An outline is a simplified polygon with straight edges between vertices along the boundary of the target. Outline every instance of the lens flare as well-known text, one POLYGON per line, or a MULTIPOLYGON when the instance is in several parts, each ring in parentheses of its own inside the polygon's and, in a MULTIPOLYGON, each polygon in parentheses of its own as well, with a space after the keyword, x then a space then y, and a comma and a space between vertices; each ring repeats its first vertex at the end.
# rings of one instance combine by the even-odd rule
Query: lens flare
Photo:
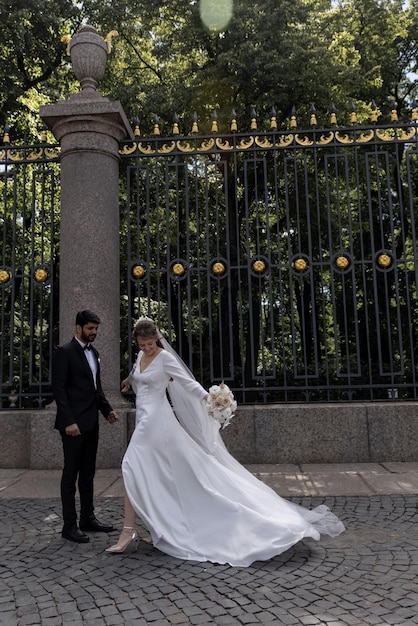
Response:
POLYGON ((200 16, 203 23, 210 31, 221 32, 226 29, 232 16, 233 8, 233 0, 200 0, 200 16))

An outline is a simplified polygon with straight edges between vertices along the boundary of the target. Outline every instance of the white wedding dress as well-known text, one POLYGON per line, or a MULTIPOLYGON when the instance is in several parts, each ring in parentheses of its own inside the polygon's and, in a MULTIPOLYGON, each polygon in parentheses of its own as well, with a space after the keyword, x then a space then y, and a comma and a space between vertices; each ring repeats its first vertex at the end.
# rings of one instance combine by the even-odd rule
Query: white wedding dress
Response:
POLYGON ((128 379, 136 395, 136 426, 122 463, 123 477, 126 491, 135 511, 149 529, 154 546, 163 552, 176 558, 199 561, 208 561, 240 567, 248 566, 255 561, 269 559, 285 551, 301 539, 308 537, 318 540, 321 533, 335 536, 346 530, 341 522, 325 505, 309 510, 283 499, 249 472, 229 454, 219 433, 219 424, 207 415, 203 399, 207 392, 168 350, 162 350, 141 374, 140 369, 141 351, 128 379), (181 423, 186 404, 201 415, 192 423, 181 423), (173 411, 166 394, 167 387, 178 418, 173 411))

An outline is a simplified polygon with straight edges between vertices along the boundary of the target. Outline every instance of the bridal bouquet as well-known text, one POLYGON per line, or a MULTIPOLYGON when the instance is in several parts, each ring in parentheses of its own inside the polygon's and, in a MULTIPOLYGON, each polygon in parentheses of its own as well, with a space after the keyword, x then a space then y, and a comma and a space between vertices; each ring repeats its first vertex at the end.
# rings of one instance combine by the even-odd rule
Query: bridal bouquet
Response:
POLYGON ((223 382, 219 385, 214 385, 209 388, 209 395, 206 401, 207 410, 209 415, 221 424, 223 430, 228 425, 232 418, 237 407, 237 403, 229 387, 223 382))

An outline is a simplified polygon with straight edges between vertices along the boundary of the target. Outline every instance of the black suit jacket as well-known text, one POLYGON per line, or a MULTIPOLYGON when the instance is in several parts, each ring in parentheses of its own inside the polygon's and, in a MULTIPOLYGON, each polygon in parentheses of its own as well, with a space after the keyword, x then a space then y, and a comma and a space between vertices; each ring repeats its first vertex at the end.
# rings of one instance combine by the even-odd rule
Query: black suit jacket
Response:
POLYGON ((92 346, 97 362, 97 388, 95 388, 92 372, 83 349, 74 337, 70 342, 58 348, 53 356, 52 365, 52 387, 57 409, 55 428, 62 430, 76 422, 81 432, 86 432, 94 429, 98 422, 98 415, 99 411, 107 418, 112 409, 103 392, 100 377, 100 366, 99 355, 96 349, 92 346))

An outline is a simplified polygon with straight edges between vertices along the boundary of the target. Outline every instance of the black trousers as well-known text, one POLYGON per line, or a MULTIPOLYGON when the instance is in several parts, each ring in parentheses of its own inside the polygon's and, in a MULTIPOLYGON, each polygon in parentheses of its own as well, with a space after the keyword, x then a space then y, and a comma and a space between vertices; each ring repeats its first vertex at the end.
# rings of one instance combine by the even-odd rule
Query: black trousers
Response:
POLYGON ((65 431, 60 431, 63 444, 64 464, 61 481, 61 496, 64 528, 68 529, 77 524, 76 501, 75 503, 77 480, 80 499, 80 520, 85 520, 94 514, 93 498, 94 494, 94 481, 98 441, 98 423, 94 430, 82 433, 78 436, 74 437, 65 434, 65 431))

